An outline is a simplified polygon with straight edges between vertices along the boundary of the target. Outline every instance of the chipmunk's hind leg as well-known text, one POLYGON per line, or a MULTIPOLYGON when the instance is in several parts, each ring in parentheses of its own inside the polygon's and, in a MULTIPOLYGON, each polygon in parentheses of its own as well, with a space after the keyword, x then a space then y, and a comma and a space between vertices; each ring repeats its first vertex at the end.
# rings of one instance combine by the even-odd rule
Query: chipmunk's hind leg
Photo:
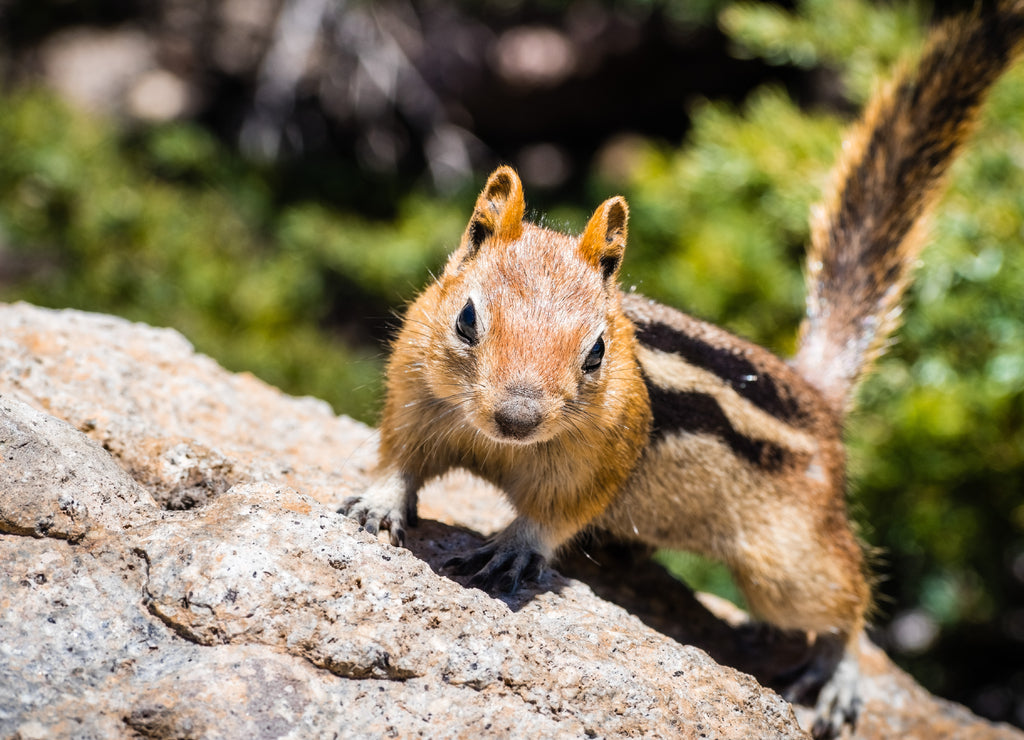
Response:
POLYGON ((815 635, 810 657, 782 691, 788 700, 811 703, 817 691, 813 732, 817 738, 835 737, 844 724, 854 722, 860 708, 858 648, 869 600, 869 587, 864 574, 862 550, 838 505, 808 497, 798 505, 777 507, 773 516, 749 523, 730 554, 729 564, 754 616, 785 630, 798 630, 815 635))

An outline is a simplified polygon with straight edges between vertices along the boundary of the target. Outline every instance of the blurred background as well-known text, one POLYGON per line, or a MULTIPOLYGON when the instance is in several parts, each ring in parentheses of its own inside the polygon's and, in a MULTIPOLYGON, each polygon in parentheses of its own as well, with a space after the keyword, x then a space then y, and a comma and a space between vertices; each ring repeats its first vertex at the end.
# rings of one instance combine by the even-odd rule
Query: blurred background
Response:
MULTIPOLYGON (((578 232, 595 204, 617 192, 628 197, 632 211, 624 283, 788 355, 802 311, 801 263, 809 209, 821 191, 843 135, 880 76, 916 53, 929 25, 969 3, 842 0, 737 3, 724 0, 392 0, 0 0, 0 299, 105 312, 176 329, 231 370, 248 370, 292 393, 315 395, 371 425, 379 407, 383 358, 399 313, 456 244, 487 172, 504 161, 520 169, 532 217, 578 232)), ((863 389, 848 431, 852 454, 852 508, 879 575, 875 638, 928 688, 990 717, 1024 726, 1024 94, 1024 69, 1017 69, 995 89, 976 141, 956 166, 896 342, 863 389)), ((723 569, 690 556, 663 552, 662 561, 695 586, 738 598, 723 569)))

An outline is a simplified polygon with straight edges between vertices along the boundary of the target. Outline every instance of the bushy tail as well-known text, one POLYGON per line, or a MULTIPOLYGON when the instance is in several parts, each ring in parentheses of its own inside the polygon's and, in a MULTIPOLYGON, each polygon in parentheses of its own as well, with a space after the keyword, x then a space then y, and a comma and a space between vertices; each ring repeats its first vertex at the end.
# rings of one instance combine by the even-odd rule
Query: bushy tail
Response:
POLYGON ((807 313, 801 327, 795 366, 808 380, 815 384, 838 411, 845 411, 858 380, 883 349, 899 320, 900 304, 914 264, 926 240, 928 216, 942 192, 948 168, 971 133, 988 90, 1024 48, 1024 0, 1002 0, 945 23, 934 32, 919 63, 875 95, 860 123, 847 135, 830 191, 812 213, 812 241, 807 260, 807 313))

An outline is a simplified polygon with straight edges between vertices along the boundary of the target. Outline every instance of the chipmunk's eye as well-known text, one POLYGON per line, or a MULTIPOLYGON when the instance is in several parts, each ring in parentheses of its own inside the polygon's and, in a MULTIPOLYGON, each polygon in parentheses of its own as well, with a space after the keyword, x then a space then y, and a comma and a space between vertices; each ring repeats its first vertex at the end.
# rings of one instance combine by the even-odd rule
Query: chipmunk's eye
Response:
POLYGON ((477 343, 478 337, 475 308, 471 299, 469 299, 460 313, 457 319, 456 326, 456 332, 460 339, 469 346, 473 346, 477 343))
POLYGON ((591 373, 598 369, 601 365, 605 350, 605 345, 603 337, 599 337, 589 352, 584 361, 583 366, 584 373, 591 373))

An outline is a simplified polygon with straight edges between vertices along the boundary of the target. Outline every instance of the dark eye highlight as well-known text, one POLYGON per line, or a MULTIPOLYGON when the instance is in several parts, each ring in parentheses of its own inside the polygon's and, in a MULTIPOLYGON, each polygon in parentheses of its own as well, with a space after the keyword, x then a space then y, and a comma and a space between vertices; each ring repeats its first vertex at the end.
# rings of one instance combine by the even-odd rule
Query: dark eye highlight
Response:
POLYGON ((466 344, 473 347, 478 341, 478 334, 475 308, 471 299, 469 299, 459 314, 456 323, 456 332, 460 339, 466 344))
POLYGON ((601 366, 605 350, 605 345, 603 337, 599 337, 585 358, 583 365, 583 372, 590 373, 595 371, 601 366))

